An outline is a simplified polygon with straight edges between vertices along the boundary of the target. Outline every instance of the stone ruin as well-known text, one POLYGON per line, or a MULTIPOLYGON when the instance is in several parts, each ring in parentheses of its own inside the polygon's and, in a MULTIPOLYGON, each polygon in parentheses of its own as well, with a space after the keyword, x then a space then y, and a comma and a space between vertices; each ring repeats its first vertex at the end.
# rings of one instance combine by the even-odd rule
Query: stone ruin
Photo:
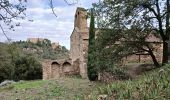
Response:
POLYGON ((62 60, 47 60, 43 62, 43 78, 44 80, 49 79, 56 79, 62 77, 73 75, 75 75, 79 74, 79 70, 78 66, 76 67, 74 66, 73 68, 72 63, 70 59, 65 60, 65 59, 62 60))
POLYGON ((87 24, 87 11, 83 8, 78 7, 76 12, 75 15, 74 28, 72 33, 70 37, 70 41, 71 45, 70 52, 70 58, 72 59, 66 60, 59 60, 61 61, 55 60, 48 60, 43 62, 43 79, 49 79, 62 77, 64 76, 78 74, 82 76, 82 78, 87 78, 87 63, 86 65, 87 60, 88 42, 88 33, 89 35, 87 24))
MULTIPOLYGON (((48 60, 43 62, 43 79, 50 79, 68 76, 68 75, 72 75, 76 74, 81 75, 82 78, 87 78, 87 59, 88 47, 89 29, 87 26, 87 11, 83 8, 78 7, 75 14, 74 27, 73 31, 70 37, 70 58, 63 60, 48 60)), ((162 58, 162 41, 158 38, 152 34, 146 38, 148 42, 152 43, 156 48, 154 52, 155 55, 159 62, 162 58)), ((139 54, 135 54, 131 56, 125 57, 122 62, 122 63, 137 62, 150 62, 151 60, 150 56, 147 53, 143 52, 139 54)), ((96 31, 96 35, 98 32, 99 31, 96 31)), ((97 28, 96 30, 98 30, 97 28)))

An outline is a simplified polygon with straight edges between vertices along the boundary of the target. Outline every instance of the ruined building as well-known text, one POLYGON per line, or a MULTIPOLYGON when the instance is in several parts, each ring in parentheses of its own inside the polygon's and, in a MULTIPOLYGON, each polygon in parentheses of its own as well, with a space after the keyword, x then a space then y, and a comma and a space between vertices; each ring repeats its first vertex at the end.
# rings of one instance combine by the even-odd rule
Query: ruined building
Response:
POLYGON ((29 42, 36 43, 41 42, 45 40, 44 38, 28 38, 27 41, 29 42))
POLYGON ((87 11, 83 8, 77 8, 77 10, 75 14, 74 28, 70 38, 71 48, 70 49, 70 57, 71 59, 59 60, 48 60, 43 62, 43 79, 48 79, 57 78, 69 75, 78 74, 82 76, 82 78, 87 78, 87 63, 86 65, 87 59, 88 39, 88 35, 87 20, 87 11))
POLYGON ((88 39, 89 33, 87 25, 87 11, 83 8, 77 8, 75 15, 74 28, 70 38, 70 44, 71 42, 70 47, 71 47, 70 50, 70 57, 72 60, 73 65, 76 61, 76 63, 79 62, 80 75, 84 78, 87 78, 87 59, 88 43, 88 39))
MULTIPOLYGON (((55 60, 45 61, 43 64, 43 79, 48 79, 57 78, 69 75, 78 74, 82 76, 82 78, 87 78, 87 59, 88 47, 89 29, 87 23, 87 11, 83 8, 78 7, 75 14, 74 27, 73 31, 70 37, 70 58, 69 58, 65 60, 55 60)), ((145 40, 151 43, 152 43, 155 48, 155 49, 154 53, 159 62, 160 60, 161 62, 162 48, 162 44, 161 40, 152 34, 150 34, 145 40)), ((148 54, 144 52, 143 53, 137 54, 132 55, 124 58, 123 61, 123 63, 136 62, 151 62, 152 60, 148 54)), ((97 32, 95 33, 98 33, 98 29, 97 32)))
POLYGON ((71 60, 69 59, 64 59, 60 60, 46 60, 42 63, 43 65, 43 79, 56 79, 58 78, 72 75, 80 73, 79 72, 79 68, 75 66, 73 67, 71 64, 71 60))

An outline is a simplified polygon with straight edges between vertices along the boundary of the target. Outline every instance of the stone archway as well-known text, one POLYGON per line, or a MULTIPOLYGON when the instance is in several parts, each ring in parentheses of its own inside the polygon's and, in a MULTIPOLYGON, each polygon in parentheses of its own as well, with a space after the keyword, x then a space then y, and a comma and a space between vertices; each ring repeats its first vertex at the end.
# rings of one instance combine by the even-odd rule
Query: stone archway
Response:
POLYGON ((68 75, 72 73, 74 70, 70 63, 68 62, 64 62, 63 65, 63 69, 62 67, 64 75, 68 75))
POLYGON ((52 62, 51 67, 51 78, 59 78, 60 76, 60 64, 56 62, 52 62))

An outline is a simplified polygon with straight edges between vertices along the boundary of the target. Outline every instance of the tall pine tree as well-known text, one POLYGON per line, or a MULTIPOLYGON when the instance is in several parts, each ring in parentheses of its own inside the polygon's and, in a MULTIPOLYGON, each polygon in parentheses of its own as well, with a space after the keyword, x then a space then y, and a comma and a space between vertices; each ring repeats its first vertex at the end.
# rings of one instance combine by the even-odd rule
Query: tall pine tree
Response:
POLYGON ((93 9, 91 9, 91 18, 90 23, 89 38, 89 42, 88 57, 88 61, 87 65, 88 75, 89 80, 93 81, 97 80, 98 76, 97 70, 95 66, 95 31, 94 16, 93 9))

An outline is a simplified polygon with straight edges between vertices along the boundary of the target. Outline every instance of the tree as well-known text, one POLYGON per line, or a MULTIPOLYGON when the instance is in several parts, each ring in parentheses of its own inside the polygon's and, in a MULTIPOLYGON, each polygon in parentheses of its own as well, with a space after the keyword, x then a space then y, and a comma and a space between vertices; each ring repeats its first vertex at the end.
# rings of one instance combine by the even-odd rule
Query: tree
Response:
POLYGON ((42 79, 42 66, 35 58, 30 55, 22 55, 24 56, 20 56, 15 60, 14 64, 15 62, 15 69, 14 69, 15 71, 14 76, 14 80, 31 80, 38 79, 42 79))
MULTIPOLYGON (((138 34, 133 32, 132 33, 133 29, 139 29, 138 32, 141 33, 148 34, 152 31, 154 30, 161 38, 163 43, 163 48, 162 65, 163 65, 168 62, 168 44, 170 32, 169 21, 169 16, 170 12, 169 7, 169 0, 135 0, 137 1, 131 0, 113 0, 115 1, 109 0, 104 0, 94 5, 94 7, 97 13, 98 23, 98 27, 101 28, 119 29, 122 31, 121 32, 125 33, 126 30, 130 30, 132 31, 128 31, 130 35, 131 33, 136 34, 138 34), (147 31, 150 30, 150 32, 147 31)), ((151 52, 152 50, 153 49, 149 46, 146 46, 144 42, 141 44, 148 48, 140 48, 141 51, 142 49, 150 54, 153 59, 154 57, 151 52)), ((120 35, 123 37, 124 37, 124 35, 120 35)), ((136 35, 132 35, 130 36, 134 36, 136 35)))
MULTIPOLYGON (((9 26, 9 29, 13 29, 14 27, 14 24, 12 24, 13 20, 19 18, 23 19, 25 15, 24 12, 26 9, 26 5, 23 3, 26 3, 26 0, 19 0, 12 4, 9 0, 1 0, 0 5, 0 9, 1 7, 0 11, 2 12, 0 15, 0 21, 5 23, 5 24, 9 26)), ((18 26, 19 25, 18 22, 15 26, 18 26)), ((1 26, 3 26, 2 23, 1 26)))
POLYGON ((12 63, 11 65, 12 60, 11 59, 10 60, 11 56, 8 52, 8 46, 3 43, 0 43, 0 82, 1 82, 6 79, 10 79, 11 75, 10 71, 11 73, 12 71, 11 72, 12 63))
MULTIPOLYGON (((73 5, 77 4, 79 0, 72 0, 72 2, 67 1, 69 0, 64 0, 65 3, 71 6, 72 5, 73 5)), ((57 18, 57 15, 54 10, 53 0, 49 0, 51 9, 55 17, 56 16, 57 18)))
POLYGON ((97 79, 98 76, 97 73, 98 75, 97 70, 95 64, 95 27, 94 20, 93 9, 91 9, 91 17, 90 24, 89 37, 89 41, 88 56, 87 71, 88 69, 87 73, 88 71, 88 76, 89 80, 93 81, 97 79))
POLYGON ((24 19, 25 15, 24 11, 26 10, 26 5, 24 4, 28 1, 26 0, 19 0, 15 2, 15 4, 12 3, 8 0, 1 0, 0 3, 0 13, 1 11, 0 18, 0 23, 1 21, 0 27, 2 31, 2 32, 7 39, 9 43, 11 40, 8 36, 7 36, 5 31, 3 27, 4 25, 8 26, 9 29, 14 31, 14 27, 17 26, 21 25, 19 24, 21 23, 14 23, 14 21, 12 20, 17 19, 24 19))
MULTIPOLYGON (((1 11, 0 18, 0 22, 3 22, 0 25, 0 29, 1 29, 5 37, 6 37, 9 43, 11 40, 6 34, 6 33, 3 27, 5 26, 3 25, 7 25, 9 28, 9 29, 14 31, 14 27, 16 26, 20 26, 20 22, 17 22, 17 23, 12 20, 16 19, 14 20, 23 19, 24 19, 26 14, 25 13, 27 0, 15 0, 15 2, 11 2, 11 0, 1 0, 0 3, 0 13, 1 11)), ((69 5, 74 5, 79 2, 77 1, 79 0, 72 0, 72 2, 67 1, 69 0, 65 0, 63 1, 69 5)), ((52 9, 53 14, 57 17, 57 14, 55 14, 53 3, 53 0, 49 0, 51 9, 52 9)))

